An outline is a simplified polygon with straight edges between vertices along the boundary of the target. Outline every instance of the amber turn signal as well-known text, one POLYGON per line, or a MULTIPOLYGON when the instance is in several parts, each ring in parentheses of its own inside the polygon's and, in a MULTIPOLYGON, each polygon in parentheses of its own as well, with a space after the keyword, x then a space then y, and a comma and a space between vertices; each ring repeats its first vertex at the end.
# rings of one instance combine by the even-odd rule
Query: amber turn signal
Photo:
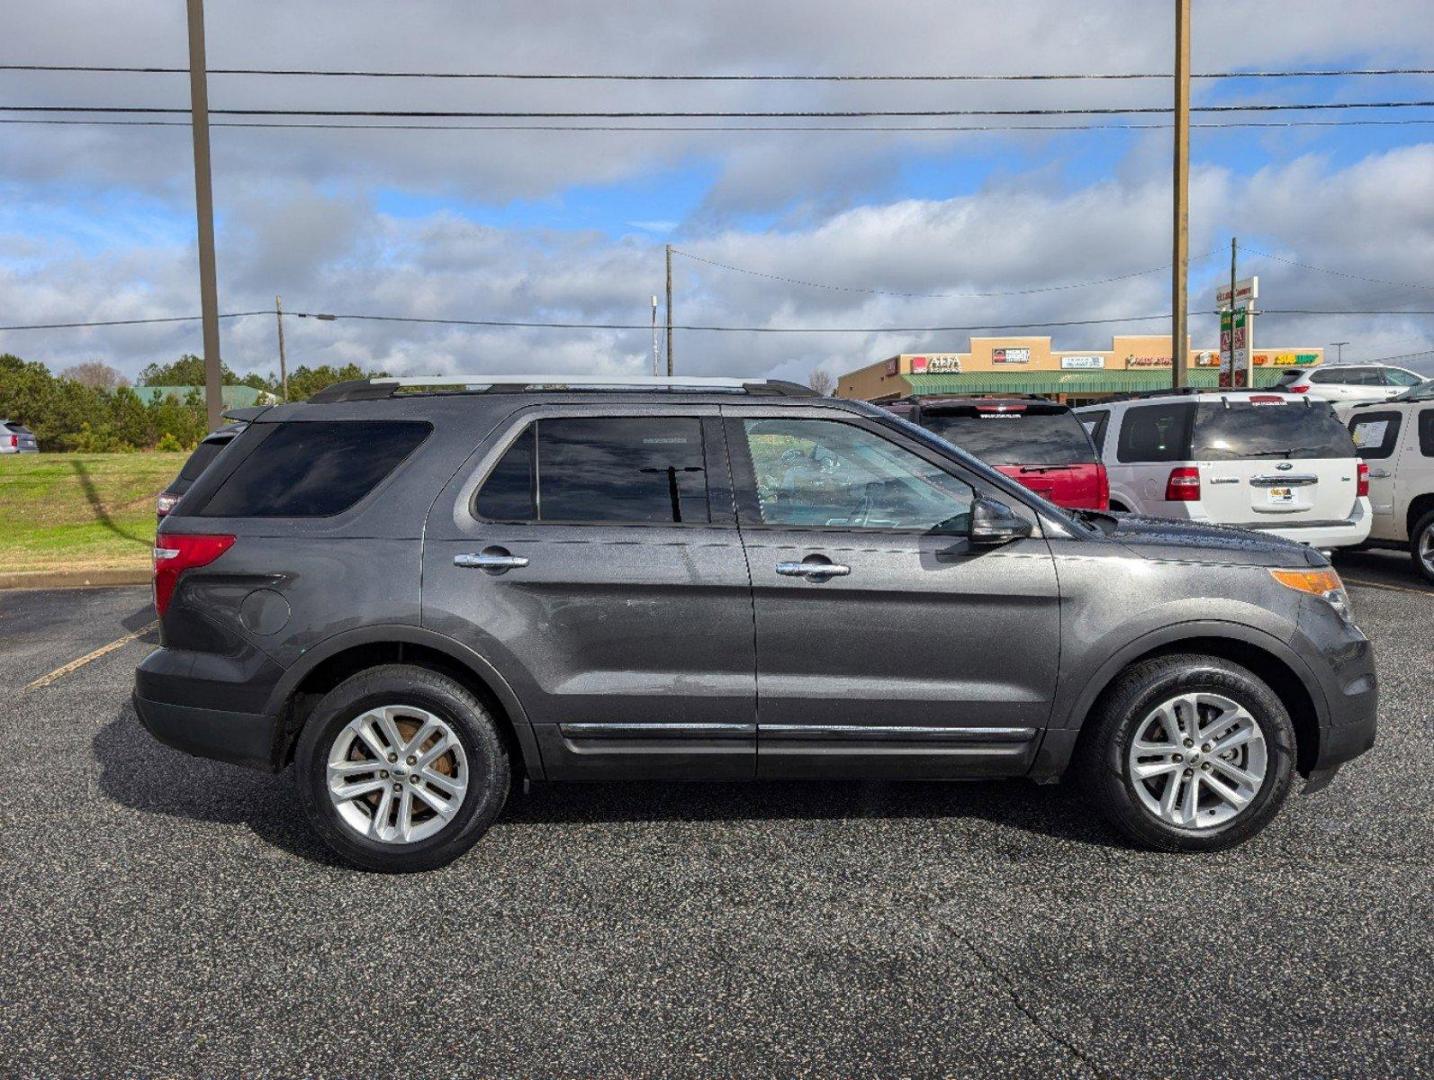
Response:
POLYGON ((1333 569, 1311 570, 1270 569, 1270 573, 1279 582, 1289 588, 1306 593, 1323 597, 1332 592, 1343 592, 1342 581, 1333 569))

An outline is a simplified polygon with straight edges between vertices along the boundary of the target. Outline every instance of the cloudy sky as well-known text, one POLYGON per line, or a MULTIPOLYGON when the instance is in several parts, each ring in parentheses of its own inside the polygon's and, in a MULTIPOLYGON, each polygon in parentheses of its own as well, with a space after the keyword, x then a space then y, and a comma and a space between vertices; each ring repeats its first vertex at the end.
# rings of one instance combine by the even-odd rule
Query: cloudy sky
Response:
MULTIPOLYGON (((804 378, 817 365, 841 372, 899 351, 965 349, 968 333, 920 330, 1117 319, 1111 324, 1050 329, 1059 348, 1106 348, 1112 333, 1167 330, 1168 290, 1171 134, 1161 114, 1128 116, 861 120, 463 120, 468 125, 779 126, 1096 124, 1092 130, 885 132, 358 130, 216 126, 213 133, 221 311, 271 308, 276 293, 290 310, 449 319, 644 324, 663 283, 663 244, 673 243, 678 323, 747 327, 885 328, 859 333, 677 333, 678 371, 804 378)), ((854 0, 728 0, 712 3, 207 0, 209 66, 447 72, 760 74, 969 74, 1169 71, 1174 34, 1168 0, 861 2, 854 0)), ((1434 108, 1201 115, 1196 123, 1318 121, 1320 126, 1197 129, 1192 138, 1191 297, 1197 346, 1211 342, 1214 282, 1228 273, 1228 240, 1238 234, 1268 309, 1431 311, 1434 300, 1434 108), (1353 119, 1419 123, 1324 126, 1353 119)), ((162 115, 174 126, 0 125, 0 325, 185 315, 198 312, 191 146, 182 116, 162 115)), ((824 111, 1143 107, 1169 104, 1169 82, 572 82, 210 76, 212 108, 510 111, 824 111)), ((1194 0, 1195 71, 1434 67, 1434 26, 1426 0, 1292 0, 1276 4, 1194 0)), ((287 319, 291 364, 354 361, 396 372, 646 371, 651 358, 647 331, 470 327, 287 319)), ((186 65, 183 0, 50 0, 6 8, 0 64, 186 65)), ((0 333, 0 349, 58 367, 98 358, 133 376, 146 363, 200 350, 198 324, 0 333)), ((1434 351, 1434 315, 1265 315, 1256 344, 1309 346, 1344 340, 1346 360, 1434 351)), ((0 105, 187 107, 185 76, 0 71, 0 105)), ((1434 100, 1434 77, 1199 80, 1196 105, 1434 100)), ((222 355, 240 371, 277 368, 273 318, 225 320, 222 355)), ((1408 363, 1434 374, 1434 352, 1408 363)))

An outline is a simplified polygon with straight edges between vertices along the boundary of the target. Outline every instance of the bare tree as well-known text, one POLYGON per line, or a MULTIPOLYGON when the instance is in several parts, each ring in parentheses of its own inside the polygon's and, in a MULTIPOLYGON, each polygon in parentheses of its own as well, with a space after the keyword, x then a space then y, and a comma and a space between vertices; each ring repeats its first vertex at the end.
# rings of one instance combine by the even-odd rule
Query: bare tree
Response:
POLYGON ((809 375, 808 386, 820 396, 829 396, 833 391, 835 384, 835 380, 831 373, 824 368, 819 367, 813 369, 809 375))
POLYGON ((120 387, 129 385, 129 380, 115 369, 99 361, 92 361, 71 366, 60 373, 60 377, 78 382, 86 386, 111 391, 120 387))

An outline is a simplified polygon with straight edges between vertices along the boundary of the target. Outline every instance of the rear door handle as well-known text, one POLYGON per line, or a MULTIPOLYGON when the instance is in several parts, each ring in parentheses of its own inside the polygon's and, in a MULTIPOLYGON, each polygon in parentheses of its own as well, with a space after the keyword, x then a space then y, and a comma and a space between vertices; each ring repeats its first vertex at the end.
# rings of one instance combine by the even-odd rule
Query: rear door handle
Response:
POLYGON ((1385 470, 1379 470, 1377 471, 1371 471, 1369 475, 1371 478, 1378 479, 1383 479, 1391 477, 1391 473, 1385 470))
POLYGON ((513 555, 502 549, 487 549, 482 552, 455 555, 453 561, 455 566, 462 568, 473 568, 489 570, 506 570, 526 567, 530 562, 527 557, 513 555))
POLYGON ((830 577, 847 576, 852 572, 848 565, 825 562, 783 562, 776 564, 776 573, 783 576, 804 577, 815 579, 822 579, 830 577))

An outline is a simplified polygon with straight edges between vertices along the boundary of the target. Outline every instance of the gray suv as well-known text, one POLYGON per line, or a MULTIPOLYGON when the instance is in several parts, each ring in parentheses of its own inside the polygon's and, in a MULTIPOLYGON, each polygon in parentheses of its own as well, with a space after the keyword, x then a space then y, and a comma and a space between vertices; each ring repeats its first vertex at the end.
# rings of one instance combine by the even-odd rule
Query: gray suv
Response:
POLYGON ((1210 851, 1243 842, 1274 817, 1298 773, 1316 789, 1375 739, 1376 684, 1371 645, 1354 623, 1340 579, 1316 550, 1243 531, 1058 508, 935 435, 865 403, 819 398, 792 384, 730 380, 616 380, 526 376, 375 380, 339 384, 303 403, 240 411, 247 427, 165 517, 155 544, 155 594, 163 642, 136 671, 136 712, 155 738, 191 753, 276 772, 290 766, 316 831, 348 861, 379 871, 440 867, 470 847, 497 818, 515 780, 1021 777, 1049 783, 1074 770, 1097 808, 1137 842, 1166 851, 1210 851))

